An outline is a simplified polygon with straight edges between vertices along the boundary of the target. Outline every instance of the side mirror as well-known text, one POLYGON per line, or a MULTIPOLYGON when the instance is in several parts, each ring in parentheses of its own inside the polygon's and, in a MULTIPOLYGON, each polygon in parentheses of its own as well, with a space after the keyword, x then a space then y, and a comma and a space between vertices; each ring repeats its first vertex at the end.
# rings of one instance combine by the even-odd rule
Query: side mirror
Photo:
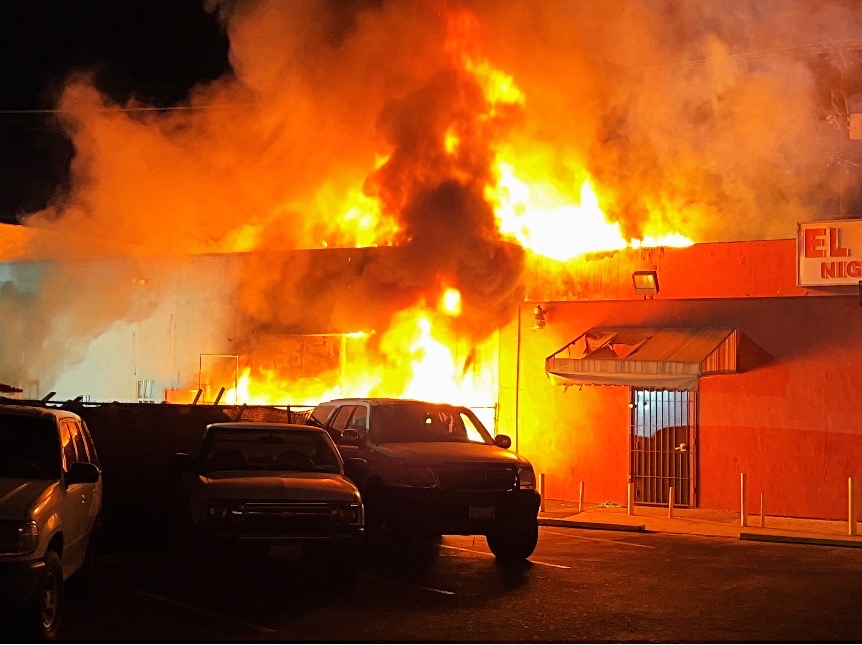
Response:
POLYGON ((195 470, 195 462, 193 456, 189 453, 180 452, 174 455, 171 460, 171 465, 175 470, 191 472, 195 470))
POLYGON ((494 437, 494 441, 495 445, 504 449, 510 448, 512 444, 511 439, 508 435, 503 434, 499 434, 494 437))
POLYGON ((356 483, 356 482, 364 480, 368 473, 368 464, 365 459, 358 457, 351 457, 344 460, 345 466, 345 475, 356 483))
POLYGON ((340 443, 358 447, 361 447, 365 444, 364 435, 360 434, 356 429, 348 428, 341 432, 340 443))
POLYGON ((83 462, 74 462, 65 477, 66 484, 73 484, 96 483, 102 474, 98 467, 91 463, 83 462))

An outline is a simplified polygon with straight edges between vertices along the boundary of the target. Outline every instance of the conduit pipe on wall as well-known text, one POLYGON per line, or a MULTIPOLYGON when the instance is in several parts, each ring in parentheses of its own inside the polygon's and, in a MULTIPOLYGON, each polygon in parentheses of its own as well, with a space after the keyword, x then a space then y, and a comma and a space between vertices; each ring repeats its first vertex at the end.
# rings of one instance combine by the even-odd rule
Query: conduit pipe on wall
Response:
POLYGON ((849 477, 848 482, 848 527, 849 535, 853 536, 857 535, 858 500, 857 480, 853 477, 849 477))
POLYGON ((740 473, 740 526, 744 527, 747 526, 746 513, 746 477, 745 473, 740 473))

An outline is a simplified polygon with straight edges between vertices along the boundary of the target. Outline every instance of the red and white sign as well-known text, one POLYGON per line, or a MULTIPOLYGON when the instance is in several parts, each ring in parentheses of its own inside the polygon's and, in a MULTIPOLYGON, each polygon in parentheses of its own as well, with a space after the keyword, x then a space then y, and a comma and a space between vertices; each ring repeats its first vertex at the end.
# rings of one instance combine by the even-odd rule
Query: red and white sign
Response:
POLYGON ((797 224, 797 286, 819 286, 858 285, 862 279, 862 219, 854 219, 801 223, 797 224))

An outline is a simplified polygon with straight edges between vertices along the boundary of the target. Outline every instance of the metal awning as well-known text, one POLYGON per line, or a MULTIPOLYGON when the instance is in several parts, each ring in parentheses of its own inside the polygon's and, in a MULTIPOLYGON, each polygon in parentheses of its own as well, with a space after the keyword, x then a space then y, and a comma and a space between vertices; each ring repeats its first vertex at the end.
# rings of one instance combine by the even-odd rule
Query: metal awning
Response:
POLYGON ((707 375, 733 373, 737 371, 738 331, 733 329, 696 328, 594 328, 586 331, 546 359, 545 369, 550 378, 559 385, 617 385, 674 390, 697 390, 699 378, 707 375))

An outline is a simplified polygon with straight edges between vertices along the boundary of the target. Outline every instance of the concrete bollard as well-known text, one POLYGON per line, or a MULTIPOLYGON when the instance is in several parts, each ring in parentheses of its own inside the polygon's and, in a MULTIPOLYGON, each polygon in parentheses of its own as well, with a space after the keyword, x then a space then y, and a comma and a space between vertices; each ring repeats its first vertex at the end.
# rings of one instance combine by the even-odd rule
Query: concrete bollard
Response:
POLYGON ((761 528, 765 527, 765 512, 764 508, 765 504, 765 496, 763 492, 761 492, 760 497, 760 526, 761 528))
POLYGON ((581 513, 583 510, 584 498, 585 482, 581 481, 580 483, 579 492, 578 513, 581 513))
POLYGON ((674 488, 669 486, 668 509, 668 518, 671 519, 673 518, 674 502, 674 488))
POLYGON ((744 527, 747 526, 746 513, 746 477, 745 473, 740 473, 740 526, 744 527))
POLYGON ((858 500, 857 480, 853 477, 848 477, 848 527, 849 535, 853 536, 857 535, 858 500))
POLYGON ((634 515, 634 483, 629 481, 628 486, 628 492, 627 509, 628 515, 634 515))

